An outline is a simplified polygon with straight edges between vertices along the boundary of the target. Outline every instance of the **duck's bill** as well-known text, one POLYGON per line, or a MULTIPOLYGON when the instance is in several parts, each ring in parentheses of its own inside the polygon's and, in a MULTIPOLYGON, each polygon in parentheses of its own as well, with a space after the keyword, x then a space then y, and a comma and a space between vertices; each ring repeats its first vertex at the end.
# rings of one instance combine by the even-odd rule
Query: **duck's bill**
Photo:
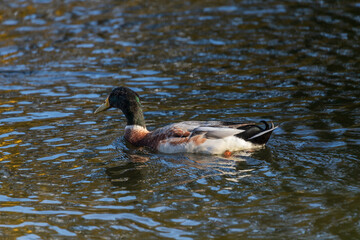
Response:
POLYGON ((94 114, 96 114, 100 112, 104 111, 110 108, 110 106, 108 98, 107 98, 104 103, 95 110, 94 114))

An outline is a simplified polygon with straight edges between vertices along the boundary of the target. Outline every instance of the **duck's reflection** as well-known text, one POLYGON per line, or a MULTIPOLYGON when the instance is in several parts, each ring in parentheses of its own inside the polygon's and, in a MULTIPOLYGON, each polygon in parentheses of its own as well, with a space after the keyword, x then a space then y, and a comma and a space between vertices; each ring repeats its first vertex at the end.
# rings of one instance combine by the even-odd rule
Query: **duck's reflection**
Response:
POLYGON ((111 183, 115 186, 120 187, 127 189, 137 189, 141 187, 143 178, 142 172, 145 165, 141 163, 133 162, 126 162, 121 165, 113 167, 106 168, 106 173, 110 178, 111 183))
POLYGON ((105 172, 110 178, 111 183, 115 186, 128 190, 132 190, 141 188, 151 190, 158 188, 173 186, 178 186, 197 181, 200 179, 208 179, 226 175, 225 179, 230 181, 235 182, 242 178, 250 176, 255 167, 261 164, 262 160, 256 160, 250 156, 254 153, 248 152, 244 152, 233 156, 232 158, 225 158, 218 156, 194 155, 190 154, 181 156, 177 155, 141 154, 126 154, 126 162, 119 163, 119 165, 114 167, 108 167, 105 172))
POLYGON ((266 147, 264 149, 253 151, 246 151, 238 152, 229 157, 225 157, 217 155, 177 154, 171 155, 151 152, 143 148, 137 148, 126 142, 123 138, 120 138, 114 143, 122 156, 121 161, 117 166, 113 166, 106 168, 106 173, 109 177, 113 185, 127 190, 144 189, 152 190, 165 187, 182 185, 197 181, 201 179, 213 179, 223 175, 226 181, 236 182, 241 178, 251 176, 254 169, 259 168, 262 164, 272 162, 272 155, 271 150, 266 147))

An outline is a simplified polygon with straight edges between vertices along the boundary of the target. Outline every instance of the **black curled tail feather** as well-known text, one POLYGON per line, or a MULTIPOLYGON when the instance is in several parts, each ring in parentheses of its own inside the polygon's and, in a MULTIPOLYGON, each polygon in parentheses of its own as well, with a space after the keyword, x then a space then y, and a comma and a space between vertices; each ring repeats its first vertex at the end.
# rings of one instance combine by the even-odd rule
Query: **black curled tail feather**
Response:
POLYGON ((234 136, 244 139, 244 140, 252 142, 252 143, 261 145, 266 143, 269 139, 271 135, 273 130, 276 128, 272 122, 271 121, 271 125, 265 121, 261 121, 264 125, 264 127, 255 124, 251 124, 237 128, 240 129, 245 130, 245 131, 234 136))

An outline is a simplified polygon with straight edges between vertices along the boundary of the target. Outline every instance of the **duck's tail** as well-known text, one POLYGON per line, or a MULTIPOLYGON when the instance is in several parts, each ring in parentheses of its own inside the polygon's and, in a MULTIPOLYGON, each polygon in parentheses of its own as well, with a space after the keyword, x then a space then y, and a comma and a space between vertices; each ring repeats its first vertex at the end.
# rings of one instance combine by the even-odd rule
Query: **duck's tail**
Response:
POLYGON ((236 136, 244 139, 244 140, 252 142, 252 143, 262 145, 266 143, 269 139, 272 133, 277 127, 274 126, 273 122, 270 124, 265 121, 261 121, 265 126, 264 128, 258 125, 254 124, 250 124, 240 128, 245 131, 236 135, 236 136))

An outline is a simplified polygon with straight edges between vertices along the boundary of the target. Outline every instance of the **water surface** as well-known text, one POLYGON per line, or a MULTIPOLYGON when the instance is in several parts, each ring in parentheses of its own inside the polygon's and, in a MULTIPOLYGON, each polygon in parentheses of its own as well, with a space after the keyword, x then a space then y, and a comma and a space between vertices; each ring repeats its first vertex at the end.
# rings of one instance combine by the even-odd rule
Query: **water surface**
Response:
POLYGON ((312 1, 151 1, 94 1, 21 0, 0 2, 0 234, 1 238, 22 239, 231 239, 261 238, 266 239, 360 239, 360 133, 360 84, 360 4, 355 2, 312 1), (120 111, 112 110, 95 116, 93 112, 114 86, 128 86, 141 95, 148 128, 152 129, 174 122, 189 120, 273 121, 279 126, 266 147, 260 150, 240 152, 230 157, 183 154, 166 155, 132 147, 122 139, 125 120, 120 111))

